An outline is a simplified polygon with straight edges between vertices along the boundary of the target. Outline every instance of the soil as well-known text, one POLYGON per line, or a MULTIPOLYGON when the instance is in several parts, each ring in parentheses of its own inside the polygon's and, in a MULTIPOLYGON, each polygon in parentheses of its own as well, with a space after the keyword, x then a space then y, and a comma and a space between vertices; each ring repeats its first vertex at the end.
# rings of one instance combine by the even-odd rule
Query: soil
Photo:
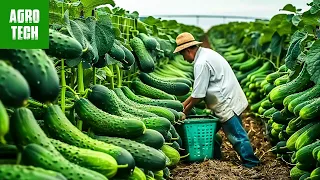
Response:
MULTIPOLYGON (((222 149, 223 156, 221 160, 206 160, 200 163, 187 163, 181 160, 177 167, 171 170, 172 179, 177 180, 248 180, 254 179, 267 180, 289 180, 290 176, 289 172, 291 167, 279 158, 277 159, 276 155, 268 151, 272 147, 267 138, 265 124, 261 119, 254 117, 247 111, 242 114, 243 125, 247 132, 256 155, 260 158, 261 165, 251 168, 247 168, 241 165, 240 159, 226 138, 222 130, 218 132, 223 138, 222 149)), ((210 48, 207 38, 204 38, 202 46, 210 48)))

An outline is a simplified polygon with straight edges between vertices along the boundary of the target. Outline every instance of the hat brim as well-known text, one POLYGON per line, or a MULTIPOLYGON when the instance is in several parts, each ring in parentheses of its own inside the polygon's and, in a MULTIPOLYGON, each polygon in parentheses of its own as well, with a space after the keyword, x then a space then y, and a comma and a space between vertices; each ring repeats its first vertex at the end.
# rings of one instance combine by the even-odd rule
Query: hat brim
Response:
POLYGON ((185 49, 194 45, 198 45, 203 43, 202 42, 194 41, 190 42, 179 46, 178 47, 177 46, 173 53, 175 53, 179 52, 184 49, 185 49))

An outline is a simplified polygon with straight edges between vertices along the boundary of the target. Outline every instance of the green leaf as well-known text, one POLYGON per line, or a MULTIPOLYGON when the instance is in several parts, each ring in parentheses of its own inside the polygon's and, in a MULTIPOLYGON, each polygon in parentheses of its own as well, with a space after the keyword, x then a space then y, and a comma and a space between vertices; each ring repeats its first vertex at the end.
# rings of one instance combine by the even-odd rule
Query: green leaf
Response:
POLYGON ((316 40, 313 44, 308 52, 306 58, 305 56, 305 61, 307 65, 307 69, 309 73, 311 76, 311 80, 316 83, 320 83, 320 40, 316 40))
POLYGON ((70 19, 69 18, 69 10, 66 10, 65 14, 64 15, 64 20, 69 34, 74 38, 81 44, 83 49, 87 48, 86 47, 86 42, 85 37, 82 31, 80 26, 74 21, 70 19))
POLYGON ((279 9, 282 10, 292 12, 296 12, 297 11, 295 6, 291 5, 293 4, 288 4, 286 5, 285 5, 283 9, 279 9))
POLYGON ((270 45, 270 47, 272 55, 277 56, 277 57, 280 56, 282 48, 282 39, 278 32, 275 32, 272 37, 270 45))
POLYGON ((302 15, 302 21, 304 25, 311 25, 313 26, 320 25, 320 11, 319 11, 315 14, 311 14, 310 10, 305 12, 302 15))
POLYGON ((112 0, 80 0, 84 8, 84 9, 86 16, 90 16, 93 9, 97 7, 97 6, 109 4, 114 7, 115 6, 115 2, 112 0))
POLYGON ((302 20, 302 16, 300 15, 294 15, 292 19, 292 23, 294 26, 298 26, 301 20, 302 20))
POLYGON ((267 27, 265 27, 265 28, 261 30, 261 36, 259 40, 259 44, 262 45, 268 42, 271 42, 272 37, 275 31, 271 28, 267 27))
POLYGON ((319 12, 320 8, 320 0, 313 0, 312 7, 310 8, 310 12, 311 14, 315 14, 319 12))
POLYGON ((307 32, 297 31, 292 35, 288 51, 287 52, 285 62, 287 67, 291 70, 295 70, 296 65, 298 60, 298 56, 299 56, 301 52, 303 47, 302 48, 302 43, 308 36, 307 32))
POLYGON ((278 14, 274 16, 273 16, 270 21, 269 25, 270 27, 278 32, 280 36, 282 36, 286 34, 291 34, 291 28, 292 24, 291 21, 288 21, 288 15, 286 14, 278 14))
POLYGON ((108 52, 109 52, 113 45, 115 38, 115 34, 113 30, 112 23, 110 17, 106 15, 102 16, 99 16, 99 18, 96 24, 95 33, 95 39, 97 46, 98 50, 98 54, 101 56, 108 52))

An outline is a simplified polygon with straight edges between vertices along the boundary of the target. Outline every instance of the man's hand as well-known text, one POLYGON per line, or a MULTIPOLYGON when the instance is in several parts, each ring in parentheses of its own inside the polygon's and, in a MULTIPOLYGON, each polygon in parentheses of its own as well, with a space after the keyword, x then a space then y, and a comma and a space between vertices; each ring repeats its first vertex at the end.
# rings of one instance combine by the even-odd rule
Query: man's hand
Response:
POLYGON ((183 112, 182 115, 181 120, 185 120, 186 118, 186 116, 183 112))

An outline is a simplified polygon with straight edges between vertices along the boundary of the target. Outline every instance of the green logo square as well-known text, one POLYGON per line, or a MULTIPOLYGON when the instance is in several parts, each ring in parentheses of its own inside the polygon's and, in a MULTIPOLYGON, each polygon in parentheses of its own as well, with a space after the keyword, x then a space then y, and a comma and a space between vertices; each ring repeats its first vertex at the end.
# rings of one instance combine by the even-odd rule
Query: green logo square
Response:
POLYGON ((0 7, 0 22, 1 26, 0 31, 0 49, 49 49, 49 0, 15 0, 13 1, 7 1, 6 3, 2 3, 0 7))

